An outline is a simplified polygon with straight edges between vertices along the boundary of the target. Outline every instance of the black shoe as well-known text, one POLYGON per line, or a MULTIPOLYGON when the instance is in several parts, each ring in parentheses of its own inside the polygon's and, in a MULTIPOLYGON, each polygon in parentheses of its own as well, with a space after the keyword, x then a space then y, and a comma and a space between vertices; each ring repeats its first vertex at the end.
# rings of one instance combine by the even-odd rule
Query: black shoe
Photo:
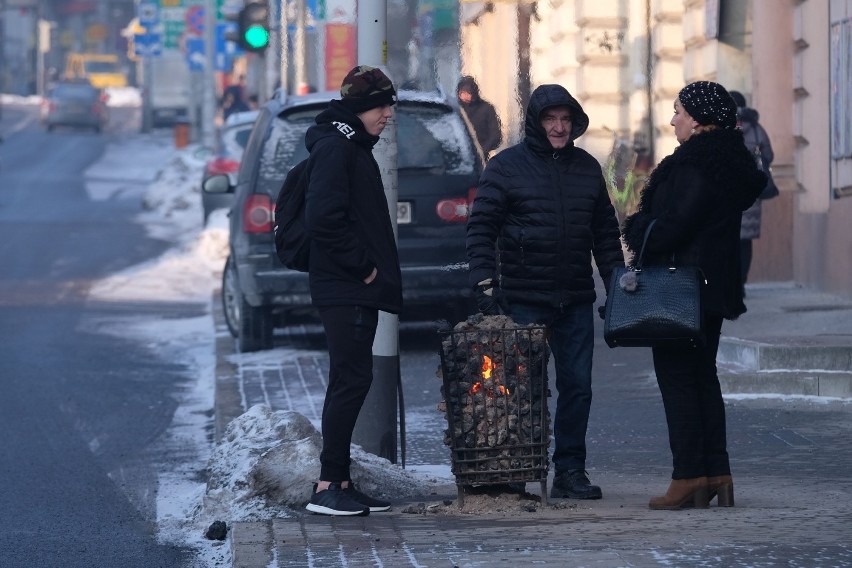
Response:
POLYGON ((318 485, 314 484, 314 490, 311 496, 310 502, 306 505, 306 510, 319 514, 335 516, 367 516, 370 512, 370 508, 360 503, 353 500, 341 487, 341 483, 331 483, 327 489, 319 492, 315 491, 318 485))
POLYGON ((348 498, 364 506, 368 507, 370 512, 380 512, 389 510, 391 506, 390 502, 374 498, 359 491, 357 489, 351 479, 347 488, 343 489, 344 494, 348 495, 348 498))
POLYGON ((550 494, 551 498, 597 499, 602 499, 602 492, 600 487, 591 484, 585 470, 569 470, 565 472, 557 472, 550 494))

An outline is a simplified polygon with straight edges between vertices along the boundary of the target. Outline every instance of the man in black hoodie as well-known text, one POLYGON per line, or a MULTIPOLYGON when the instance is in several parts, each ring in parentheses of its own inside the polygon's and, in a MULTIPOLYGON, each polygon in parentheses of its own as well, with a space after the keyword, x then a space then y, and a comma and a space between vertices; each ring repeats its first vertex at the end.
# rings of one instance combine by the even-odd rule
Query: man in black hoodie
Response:
POLYGON ((362 65, 351 70, 343 80, 340 100, 333 100, 306 134, 306 145, 310 153, 307 166, 309 182, 306 194, 306 227, 310 241, 309 280, 313 306, 317 307, 326 333, 330 362, 329 378, 322 416, 323 449, 320 456, 321 473, 306 509, 316 513, 330 515, 366 515, 371 512, 388 510, 391 503, 367 496, 355 488, 350 475, 350 445, 356 421, 372 382, 372 346, 378 323, 378 310, 399 314, 402 306, 401 272, 393 230, 379 168, 372 150, 392 113, 397 94, 389 78, 379 69, 362 65))
POLYGON ((479 87, 472 76, 464 76, 459 81, 457 87, 457 95, 461 109, 472 127, 485 158, 489 157, 490 153, 500 145, 502 138, 500 121, 494 106, 480 97, 479 87))
POLYGON ((470 284, 474 287, 480 311, 488 316, 504 310, 517 324, 539 324, 548 327, 548 339, 556 364, 557 407, 554 422, 555 451, 554 456, 555 478, 551 494, 554 498, 601 499, 601 488, 590 483, 586 470, 586 434, 592 396, 591 376, 594 339, 593 304, 596 298, 593 276, 592 255, 606 288, 614 267, 624 264, 618 224, 599 163, 587 152, 574 146, 574 140, 585 132, 590 121, 578 102, 561 85, 541 85, 533 92, 526 112, 524 141, 493 156, 482 174, 467 226, 467 250, 470 284))

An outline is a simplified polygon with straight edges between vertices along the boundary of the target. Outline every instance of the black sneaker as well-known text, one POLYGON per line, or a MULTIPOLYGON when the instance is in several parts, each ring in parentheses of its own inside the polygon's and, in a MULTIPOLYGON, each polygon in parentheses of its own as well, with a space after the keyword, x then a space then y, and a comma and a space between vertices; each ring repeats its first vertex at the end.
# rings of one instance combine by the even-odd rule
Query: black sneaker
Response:
POLYGON ((319 492, 315 491, 318 485, 314 484, 314 489, 310 501, 306 506, 306 510, 319 514, 334 516, 368 516, 370 512, 370 508, 355 501, 341 487, 341 483, 331 483, 327 489, 319 492))
POLYGON ((557 472, 554 481, 550 496, 554 498, 595 499, 602 499, 602 492, 600 487, 591 484, 585 470, 569 470, 565 472, 557 472))
POLYGON ((389 510, 391 506, 390 502, 374 498, 359 491, 357 489, 351 479, 347 488, 343 489, 343 492, 352 500, 364 506, 368 507, 370 512, 380 512, 389 510))

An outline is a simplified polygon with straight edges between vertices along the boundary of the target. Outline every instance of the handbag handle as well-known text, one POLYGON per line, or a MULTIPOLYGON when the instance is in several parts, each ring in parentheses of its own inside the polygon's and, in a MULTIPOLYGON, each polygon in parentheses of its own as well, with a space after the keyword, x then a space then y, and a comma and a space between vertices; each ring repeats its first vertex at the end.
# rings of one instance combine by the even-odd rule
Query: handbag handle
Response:
MULTIPOLYGON (((642 244, 639 254, 639 256, 634 268, 634 272, 641 272, 646 243, 651 230, 657 219, 653 219, 649 224, 644 233, 642 244)), ((669 271, 673 271, 677 270, 674 251, 672 253, 670 259, 669 271)), ((698 270, 700 274, 701 281, 706 285, 707 281, 703 271, 699 266, 698 270)))
MULTIPOLYGON (((657 219, 653 219, 649 224, 644 233, 643 239, 638 258, 637 262, 635 264, 635 271, 641 271, 642 269, 643 259, 646 246, 647 240, 652 229, 657 219)), ((674 253, 672 253, 671 261, 674 265, 674 253)))

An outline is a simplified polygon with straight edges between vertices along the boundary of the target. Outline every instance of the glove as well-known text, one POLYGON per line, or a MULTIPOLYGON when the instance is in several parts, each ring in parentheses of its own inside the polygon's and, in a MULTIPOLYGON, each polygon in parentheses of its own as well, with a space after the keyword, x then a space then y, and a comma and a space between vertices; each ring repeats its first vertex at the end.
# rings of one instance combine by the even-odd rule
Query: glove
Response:
POLYGON ((508 313, 508 309, 500 294, 500 289, 494 287, 491 279, 486 279, 477 284, 475 288, 475 294, 478 310, 484 315, 498 315, 508 313))
POLYGON ((606 306, 605 304, 598 307, 598 312, 600 319, 605 320, 605 316, 606 306))

